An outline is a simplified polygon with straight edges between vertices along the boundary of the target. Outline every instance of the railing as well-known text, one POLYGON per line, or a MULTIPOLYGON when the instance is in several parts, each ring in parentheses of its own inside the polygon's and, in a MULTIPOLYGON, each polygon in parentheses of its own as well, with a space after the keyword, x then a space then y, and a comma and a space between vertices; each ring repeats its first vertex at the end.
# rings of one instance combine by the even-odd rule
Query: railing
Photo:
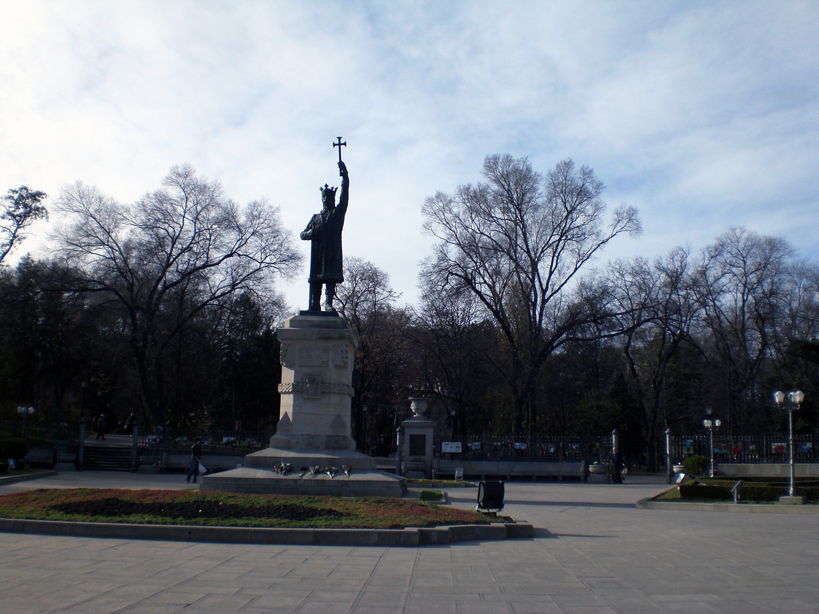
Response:
MULTIPOLYGON (((722 436, 714 432, 714 458, 716 463, 788 463, 788 439, 787 435, 730 436, 722 436)), ((671 456, 673 462, 678 462, 690 455, 700 455, 709 458, 709 440, 707 432, 701 434, 671 437, 671 456)), ((794 460, 798 463, 819 463, 817 451, 817 436, 813 434, 794 435, 794 460)))
POLYGON ((188 451, 196 439, 201 440, 203 452, 227 452, 246 453, 261 449, 266 447, 269 437, 262 433, 241 433, 234 431, 211 431, 200 433, 191 433, 179 434, 169 430, 157 432, 139 433, 138 438, 138 445, 141 451, 161 450, 188 451))

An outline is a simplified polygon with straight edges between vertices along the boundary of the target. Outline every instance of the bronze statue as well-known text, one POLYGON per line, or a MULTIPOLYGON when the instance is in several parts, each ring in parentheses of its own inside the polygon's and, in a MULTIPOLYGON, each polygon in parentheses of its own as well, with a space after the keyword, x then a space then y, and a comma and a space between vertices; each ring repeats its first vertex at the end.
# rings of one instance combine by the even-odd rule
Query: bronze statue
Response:
POLYGON ((332 144, 339 147, 338 169, 342 178, 340 195, 338 205, 334 202, 337 188, 326 185, 320 189, 323 207, 320 213, 313 215, 305 230, 300 235, 300 239, 312 241, 309 280, 309 312, 321 312, 320 301, 322 285, 325 285, 325 298, 324 311, 335 313, 333 305, 336 284, 343 282, 342 232, 348 204, 349 178, 345 163, 341 159, 341 146, 347 144, 338 137, 338 143, 332 144))

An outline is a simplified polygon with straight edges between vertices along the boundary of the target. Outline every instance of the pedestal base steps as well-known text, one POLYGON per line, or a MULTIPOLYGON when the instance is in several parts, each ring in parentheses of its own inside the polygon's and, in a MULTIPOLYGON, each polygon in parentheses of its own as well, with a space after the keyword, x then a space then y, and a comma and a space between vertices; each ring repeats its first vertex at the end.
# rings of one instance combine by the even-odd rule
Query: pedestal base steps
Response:
POLYGON ((405 480, 394 475, 374 470, 352 473, 349 477, 340 472, 334 478, 322 473, 312 477, 297 470, 286 475, 279 475, 269 470, 255 469, 245 467, 202 477, 200 490, 260 494, 281 494, 317 496, 374 497, 402 497, 406 492, 405 480))
POLYGON ((236 492, 241 493, 346 496, 370 496, 401 497, 406 494, 406 481, 401 477, 374 469, 374 459, 352 450, 337 450, 338 454, 325 450, 302 450, 298 451, 270 448, 245 456, 244 467, 201 477, 201 489, 207 491, 236 492), (303 468, 315 467, 335 467, 339 472, 332 478, 324 473, 312 476, 303 468), (273 467, 282 463, 290 463, 292 471, 284 475, 273 472, 273 467), (350 476, 345 476, 342 469, 345 464, 352 468, 350 476))

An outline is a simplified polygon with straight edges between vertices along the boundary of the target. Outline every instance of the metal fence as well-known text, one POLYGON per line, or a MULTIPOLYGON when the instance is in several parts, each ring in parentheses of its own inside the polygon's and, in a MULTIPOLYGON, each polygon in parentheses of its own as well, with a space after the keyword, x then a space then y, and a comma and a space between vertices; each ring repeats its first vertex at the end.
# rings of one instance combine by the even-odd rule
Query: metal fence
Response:
MULTIPOLYGON (((720 464, 737 463, 788 463, 788 437, 783 435, 733 436, 721 436, 715 432, 714 437, 714 460, 720 464)), ((679 462, 690 455, 700 455, 708 458, 710 451, 708 433, 691 435, 671 436, 671 454, 672 462, 679 462)), ((817 451, 818 437, 814 434, 794 435, 794 458, 796 463, 819 463, 817 451)))
POLYGON ((441 440, 436 436, 435 443, 436 454, 446 455, 451 453, 455 457, 466 460, 574 461, 585 460, 591 462, 597 460, 602 462, 609 458, 611 451, 611 436, 603 436, 594 438, 562 436, 538 437, 533 439, 508 437, 504 438, 466 438, 462 440, 441 440))
MULTIPOLYGON (((524 437, 484 437, 476 436, 454 439, 435 437, 435 453, 445 457, 449 454, 465 460, 508 460, 567 461, 584 460, 591 462, 608 460, 611 453, 611 434, 594 437, 566 436, 537 437, 530 440, 524 437), (445 451, 448 444, 452 452, 445 451)), ((137 444, 142 453, 153 453, 158 450, 188 451, 196 438, 201 439, 204 451, 248 453, 264 448, 268 445, 269 433, 210 430, 206 432, 178 432, 168 429, 147 433, 138 427, 137 444)), ((714 458, 717 463, 788 463, 788 439, 786 435, 769 434, 733 436, 714 431, 714 458)), ((79 436, 79 424, 64 424, 59 428, 53 424, 41 424, 17 420, 0 421, 0 437, 21 436, 33 443, 77 443, 79 436)), ((709 456, 709 433, 698 433, 691 435, 672 435, 670 442, 671 461, 676 463, 691 455, 709 456)), ((800 434, 794 436, 794 455, 796 463, 819 463, 819 434, 800 434)), ((126 433, 120 433, 120 438, 125 439, 126 433)))
POLYGON ((211 430, 206 432, 193 432, 179 433, 169 429, 165 430, 138 434, 138 446, 141 450, 162 449, 160 450, 188 451, 195 440, 200 439, 204 452, 226 452, 247 453, 264 448, 268 445, 269 436, 263 433, 255 432, 251 433, 234 431, 211 430))
MULTIPOLYGON (((137 424, 137 444, 140 449, 159 448, 169 450, 188 450, 196 438, 202 441, 203 449, 210 451, 232 450, 241 451, 254 451, 268 446, 269 433, 220 430, 197 431, 181 433, 168 428, 161 430, 146 431, 137 424)), ((21 437, 32 443, 53 444, 57 442, 78 442, 80 435, 80 424, 76 422, 62 424, 59 428, 56 424, 42 424, 17 420, 0 420, 0 438, 12 436, 21 437)), ((119 428, 106 433, 106 442, 110 444, 121 443, 132 438, 132 433, 119 428)), ((92 438, 95 432, 93 425, 86 421, 85 426, 85 438, 92 438)))

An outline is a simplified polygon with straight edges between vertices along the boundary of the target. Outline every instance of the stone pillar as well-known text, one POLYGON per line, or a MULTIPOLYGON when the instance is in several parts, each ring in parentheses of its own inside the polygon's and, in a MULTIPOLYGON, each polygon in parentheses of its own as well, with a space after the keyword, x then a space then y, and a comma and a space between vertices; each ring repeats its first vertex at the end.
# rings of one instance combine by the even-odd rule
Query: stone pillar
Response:
POLYGON ((402 455, 404 463, 403 474, 409 477, 431 477, 432 473, 434 422, 425 417, 427 406, 427 399, 420 397, 410 398, 413 417, 402 421, 401 425, 403 429, 402 455))
POLYGON ((281 411, 276 433, 270 440, 270 447, 285 450, 356 450, 351 431, 352 374, 355 348, 357 343, 355 334, 344 319, 334 314, 313 314, 302 312, 297 316, 291 317, 276 331, 281 343, 282 378, 278 388, 281 398, 281 411))

